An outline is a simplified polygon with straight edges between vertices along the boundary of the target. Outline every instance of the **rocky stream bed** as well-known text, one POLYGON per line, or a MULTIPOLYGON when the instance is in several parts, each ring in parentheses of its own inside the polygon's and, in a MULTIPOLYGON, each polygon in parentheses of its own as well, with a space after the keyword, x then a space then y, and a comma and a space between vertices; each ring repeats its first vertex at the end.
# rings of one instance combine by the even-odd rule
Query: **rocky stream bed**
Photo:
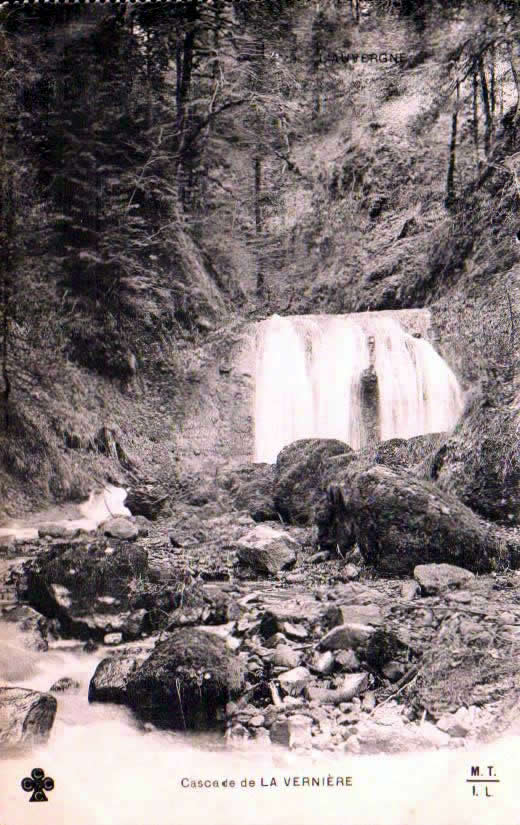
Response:
MULTIPOLYGON (((10 647, 14 642, 41 658, 64 643, 96 654, 100 660, 88 683, 88 702, 126 705, 140 725, 183 731, 210 731, 223 737, 228 748, 240 748, 252 742, 306 752, 323 751, 355 754, 461 748, 497 737, 515 717, 520 680, 516 663, 520 644, 520 578, 507 559, 490 571, 452 563, 472 559, 472 537, 490 548, 501 527, 483 528, 483 522, 465 507, 467 555, 445 538, 458 527, 462 505, 402 467, 403 444, 378 450, 388 463, 360 469, 361 454, 350 455, 340 442, 300 442, 282 453, 277 466, 251 465, 208 483, 192 477, 173 502, 152 487, 131 491, 128 500, 135 514, 108 519, 88 533, 69 520, 41 521, 37 538, 2 537, 2 631, 7 640, 0 662, 0 738, 5 752, 48 738, 61 696, 80 687, 66 676, 43 692, 19 687, 10 647), (401 545, 401 576, 390 578, 376 566, 383 542, 370 542, 369 522, 389 537, 383 545, 395 556, 396 524, 403 524, 399 506, 408 508, 409 546, 401 545), (345 500, 368 488, 382 469, 381 507, 373 490, 363 523, 356 531, 345 500), (387 481, 405 489, 393 509, 389 506, 387 481), (342 487, 330 487, 330 465, 342 474, 342 487), (344 472, 357 465, 356 484, 346 485, 344 472), (416 563, 421 532, 426 563, 416 563), (413 510, 416 491, 421 496, 423 516, 413 510), (435 505, 429 513, 424 501, 429 495, 435 505), (449 526, 450 506, 459 520, 449 526)), ((506 548, 516 544, 515 530, 507 532, 506 548)), ((406 454, 417 460, 417 445, 408 443, 406 454)), ((358 512, 363 513, 362 492, 358 494, 358 512)))

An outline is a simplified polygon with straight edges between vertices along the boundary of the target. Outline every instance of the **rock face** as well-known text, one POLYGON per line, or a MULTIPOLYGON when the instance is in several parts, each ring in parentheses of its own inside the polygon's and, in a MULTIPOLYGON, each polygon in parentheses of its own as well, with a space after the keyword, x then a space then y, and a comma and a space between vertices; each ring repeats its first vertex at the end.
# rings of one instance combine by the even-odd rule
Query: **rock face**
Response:
POLYGON ((437 452, 432 465, 431 474, 440 488, 451 493, 473 510, 488 519, 507 525, 520 525, 520 417, 518 409, 492 407, 485 399, 477 398, 471 406, 451 437, 437 452))
POLYGON ((52 695, 22 688, 12 687, 0 687, 0 744, 4 749, 13 748, 45 741, 47 740, 54 721, 57 708, 57 701, 52 695))
POLYGON ((301 439, 287 446, 278 455, 276 465, 276 481, 274 491, 274 500, 277 511, 287 523, 305 526, 313 522, 315 506, 321 497, 321 476, 326 458, 352 452, 350 446, 336 439, 301 439))
POLYGON ((297 558, 296 553, 299 545, 283 530, 274 528, 266 524, 262 524, 247 533, 237 542, 238 560, 243 564, 248 566, 261 573, 274 575, 281 570, 289 568, 295 564, 297 558))
POLYGON ((204 730, 217 725, 217 711, 224 708, 229 699, 239 690, 243 682, 244 668, 242 661, 230 651, 223 640, 214 634, 194 629, 182 629, 173 632, 164 642, 158 644, 146 661, 134 672, 129 675, 126 689, 130 704, 138 715, 160 726, 170 728, 204 730))
POLYGON ((334 491, 339 516, 351 524, 359 546, 366 561, 385 573, 410 574, 416 565, 425 562, 443 562, 454 563, 477 572, 490 571, 496 559, 501 558, 517 566, 518 549, 515 538, 497 532, 451 495, 437 489, 434 484, 414 478, 409 472, 382 466, 373 466, 367 470, 352 474, 349 485, 334 491))

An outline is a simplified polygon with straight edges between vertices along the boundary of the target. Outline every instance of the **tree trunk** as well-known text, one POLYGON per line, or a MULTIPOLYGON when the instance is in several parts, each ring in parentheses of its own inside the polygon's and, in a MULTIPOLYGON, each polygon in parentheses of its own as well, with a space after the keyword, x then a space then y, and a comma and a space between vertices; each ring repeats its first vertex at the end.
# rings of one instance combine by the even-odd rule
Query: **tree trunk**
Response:
POLYGON ((478 79, 477 74, 474 70, 472 78, 473 86, 473 106, 472 129, 475 152, 475 160, 477 167, 479 163, 479 140, 478 117, 478 79))
POLYGON ((257 153, 254 159, 254 200, 255 222, 256 246, 257 275, 256 288, 257 296, 262 298, 264 291, 265 283, 262 262, 262 251, 260 247, 260 242, 263 230, 261 203, 262 177, 262 162, 259 151, 257 148, 257 153))
POLYGON ((453 206, 455 199, 455 192, 454 181, 456 162, 456 147, 458 119, 459 93, 459 83, 457 80, 456 91, 456 95, 453 108, 449 160, 447 178, 445 206, 449 209, 453 206))
POLYGON ((479 62, 479 73, 481 84, 481 93, 485 117, 485 124, 484 145, 486 157, 489 154, 492 124, 492 114, 490 106, 490 99, 488 86, 485 73, 485 70, 482 57, 479 62))

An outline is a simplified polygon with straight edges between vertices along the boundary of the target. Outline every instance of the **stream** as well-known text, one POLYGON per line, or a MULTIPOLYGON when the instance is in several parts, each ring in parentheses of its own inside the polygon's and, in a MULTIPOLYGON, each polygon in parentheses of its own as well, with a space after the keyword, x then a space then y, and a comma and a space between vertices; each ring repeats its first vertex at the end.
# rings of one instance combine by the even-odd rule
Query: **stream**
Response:
POLYGON ((222 738, 160 731, 140 725, 124 707, 87 702, 89 680, 105 651, 85 653, 74 643, 57 642, 46 653, 33 653, 18 646, 14 630, 2 623, 0 664, 10 663, 6 683, 45 691, 61 677, 71 677, 82 685, 76 692, 57 693, 58 713, 48 742, 22 752, 6 754, 0 762, 0 822, 4 825, 59 825, 67 823, 82 825, 199 825, 211 809, 210 820, 214 825, 294 825, 298 823, 370 825, 463 825, 471 823, 510 825, 517 821, 516 770, 520 753, 520 736, 514 735, 476 750, 440 751, 414 754, 335 757, 320 753, 308 758, 274 746, 268 750, 249 744, 245 748, 227 748, 222 738), (19 782, 38 766, 56 783, 47 803, 31 805, 19 782), (467 781, 475 765, 485 777, 491 764, 500 783, 474 785, 467 781), (304 784, 304 777, 315 778, 314 786, 304 784))
MULTIPOLYGON (((489 745, 421 753, 364 756, 336 755, 315 751, 305 756, 277 746, 254 745, 228 746, 223 737, 160 731, 137 722, 129 710, 120 706, 88 702, 88 685, 98 663, 107 653, 106 647, 87 654, 75 640, 52 642, 47 652, 34 653, 24 647, 13 625, 0 621, 0 682, 47 692, 56 681, 66 676, 80 682, 79 690, 55 693, 58 704, 57 715, 47 743, 19 751, 0 754, 0 825, 200 825, 206 819, 214 825, 373 825, 511 825, 518 820, 517 775, 520 753, 520 723, 505 737, 489 745), (35 768, 40 768, 55 781, 47 802, 31 804, 20 783, 35 768), (480 778, 488 777, 490 765, 495 783, 471 782, 471 769, 479 765, 480 778)), ((3 559, 0 563, 0 576, 2 580, 13 561, 3 559)))

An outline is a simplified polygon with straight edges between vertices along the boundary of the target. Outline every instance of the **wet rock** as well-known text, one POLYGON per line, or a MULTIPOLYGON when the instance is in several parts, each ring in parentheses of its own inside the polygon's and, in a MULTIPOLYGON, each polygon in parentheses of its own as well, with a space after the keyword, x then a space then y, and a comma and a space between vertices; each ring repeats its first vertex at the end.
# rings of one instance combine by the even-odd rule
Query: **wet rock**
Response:
POLYGON ((282 570, 288 568, 296 564, 298 545, 285 531, 262 524, 247 533, 237 542, 238 558, 241 563, 248 566, 261 573, 273 575, 282 570))
POLYGON ((135 540, 139 534, 139 529, 135 524, 124 518, 115 518, 109 520, 102 525, 102 528, 105 535, 110 537, 122 540, 135 540))
POLYGON ((0 745, 6 749, 43 742, 48 739, 54 720, 57 708, 57 701, 51 694, 15 687, 0 687, 0 745))
POLYGON ((118 704, 128 704, 127 685, 129 677, 145 659, 145 656, 111 656, 102 660, 97 667, 89 684, 88 698, 89 702, 108 702, 118 704))
POLYGON ((470 571, 460 567, 450 564, 442 563, 440 564, 433 564, 417 565, 414 570, 414 577, 425 595, 436 595, 450 589, 458 588, 466 585, 475 578, 474 574, 470 571))
POLYGON ((417 581, 413 580, 409 580, 402 583, 400 590, 400 594, 403 599, 407 601, 412 601, 420 592, 420 586, 417 581))
POLYGON ((465 567, 476 572, 485 572, 491 570, 497 557, 508 562, 516 568, 519 557, 520 542, 514 535, 492 528, 453 496, 437 488, 434 484, 416 478, 408 471, 376 465, 367 470, 352 474, 349 485, 333 491, 339 515, 353 524, 357 542, 366 561, 382 572, 394 575, 410 574, 417 564, 433 562, 463 563, 465 567))
POLYGON ((360 624, 377 626, 382 624, 383 620, 382 612, 379 606, 374 604, 362 605, 341 604, 332 606, 325 612, 324 621, 328 627, 333 628, 340 625, 349 624, 360 624))
POLYGON ((373 626, 355 623, 347 623, 333 628, 320 640, 320 646, 327 650, 346 650, 356 648, 368 641, 368 640, 375 630, 373 626))
POLYGON ((311 733, 312 721, 310 717, 299 714, 295 714, 288 719, 277 721, 271 726, 270 733, 270 737, 272 742, 292 749, 311 745, 311 733))
POLYGON ((2 613, 2 617, 3 621, 13 624, 21 631, 24 646, 31 650, 40 651, 46 651, 48 648, 48 638, 50 627, 50 623, 48 619, 28 605, 18 605, 2 613))
POLYGON ((81 684, 76 680, 69 677, 63 677, 53 683, 49 690, 52 692, 76 692, 81 688, 81 684))
POLYGON ((434 455, 439 446, 445 442, 448 434, 442 433, 429 433, 416 436, 409 439, 394 438, 378 444, 376 450, 374 463, 392 467, 412 468, 434 455))
POLYGON ((245 671, 243 661, 229 650, 223 640, 214 634, 190 628, 177 630, 170 634, 166 640, 158 644, 145 662, 128 677, 127 691, 130 704, 138 715, 162 727, 205 730, 218 724, 218 711, 224 710, 226 703, 238 693, 242 685, 245 671))
MULTIPOLYGON (((375 445, 367 446, 357 451, 333 456, 325 460, 321 477, 321 486, 324 492, 315 509, 315 521, 318 528, 318 542, 321 547, 335 553, 339 550, 342 556, 346 556, 355 547, 356 539, 355 524, 345 511, 343 496, 351 485, 353 476, 367 470, 375 464, 399 468, 407 468, 419 475, 419 462, 432 455, 445 439, 443 434, 427 434, 407 439, 391 439, 375 445), (343 495, 338 493, 343 489, 343 495)), ((359 565, 364 559, 351 556, 347 560, 359 565)), ((352 552, 360 553, 358 549, 352 552)))
POLYGON ((283 449, 277 457, 276 466, 276 479, 274 491, 274 501, 277 510, 285 521, 292 524, 307 525, 313 523, 315 506, 321 498, 322 494, 320 482, 325 459, 338 454, 351 452, 351 448, 343 442, 333 439, 303 439, 292 443, 283 449))

